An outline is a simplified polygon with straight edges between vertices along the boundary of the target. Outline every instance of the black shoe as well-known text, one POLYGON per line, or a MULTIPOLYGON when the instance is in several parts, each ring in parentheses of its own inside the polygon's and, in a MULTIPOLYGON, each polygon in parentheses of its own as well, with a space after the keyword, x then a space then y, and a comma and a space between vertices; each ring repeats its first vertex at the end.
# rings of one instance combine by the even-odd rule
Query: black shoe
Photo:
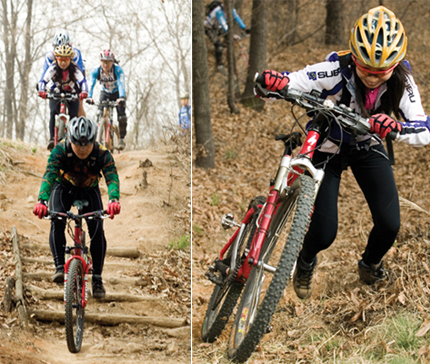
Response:
POLYGON ((52 151, 55 145, 54 138, 51 138, 48 143, 47 145, 47 149, 50 151, 52 151))
POLYGON ((317 257, 315 256, 313 263, 306 263, 302 258, 300 254, 297 260, 296 267, 293 278, 293 284, 294 290, 297 296, 301 299, 306 299, 310 297, 312 293, 312 280, 314 269, 317 263, 317 257))
POLYGON ((104 289, 103 283, 101 278, 95 278, 93 274, 92 281, 92 293, 93 297, 97 299, 101 299, 105 298, 106 294, 105 287, 104 289))
POLYGON ((52 281, 56 283, 63 283, 64 281, 64 266, 59 266, 61 267, 56 267, 56 270, 53 276, 52 277, 52 281))
POLYGON ((124 140, 124 138, 120 138, 119 140, 118 149, 120 150, 124 150, 126 146, 126 144, 124 140))
POLYGON ((358 271, 360 278, 363 282, 367 284, 371 284, 382 281, 388 279, 388 275, 387 271, 383 267, 383 260, 377 264, 367 265, 362 259, 358 261, 358 271))

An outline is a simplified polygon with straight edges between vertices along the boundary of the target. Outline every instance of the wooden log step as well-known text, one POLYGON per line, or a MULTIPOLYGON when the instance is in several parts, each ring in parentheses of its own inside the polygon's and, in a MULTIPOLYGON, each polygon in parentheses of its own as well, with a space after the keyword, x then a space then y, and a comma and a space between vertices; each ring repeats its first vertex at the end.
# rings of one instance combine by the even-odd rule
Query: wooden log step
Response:
MULTIPOLYGON (((133 247, 108 247, 106 253, 109 256, 121 257, 130 258, 137 258, 141 255, 138 249, 133 247)), ((49 251, 50 253, 50 249, 49 245, 43 244, 33 244, 23 243, 21 247, 25 249, 36 250, 49 251)))
MULTIPOLYGON (((148 285, 148 281, 140 277, 109 277, 107 278, 103 278, 104 282, 114 285, 120 284, 128 286, 144 286, 148 285)), ((51 278, 54 273, 54 271, 50 272, 43 272, 27 273, 23 273, 24 278, 28 280, 33 280, 37 281, 46 280, 51 280, 51 278)), ((88 280, 91 281, 92 275, 88 275, 88 280)))
MULTIPOLYGON (((124 293, 119 292, 111 293, 107 292, 104 299, 98 301, 113 302, 111 301, 120 302, 132 302, 153 301, 157 301, 161 299, 159 298, 148 295, 143 296, 124 293)), ((40 299, 45 300, 64 300, 64 291, 48 290, 43 289, 33 285, 25 285, 24 288, 29 291, 40 299)), ((90 301, 94 300, 90 295, 90 301)))
MULTIPOLYGON (((172 328, 184 326, 186 325, 186 318, 180 318, 159 317, 143 316, 114 315, 110 314, 97 314, 85 312, 85 321, 101 325, 114 326, 122 323, 137 324, 149 324, 162 327, 167 327, 172 328)), ((59 311, 34 310, 36 311, 29 311, 30 317, 42 321, 56 321, 64 323, 65 312, 59 311)))
MULTIPOLYGON (((44 258, 40 258, 22 257, 21 260, 24 263, 37 263, 43 265, 54 265, 54 261, 51 257, 51 259, 44 258)), ((103 266, 104 267, 116 267, 117 269, 121 269, 121 268, 125 269, 130 268, 135 268, 134 266, 130 266, 129 264, 125 265, 124 263, 120 262, 106 262, 106 260, 103 266)))

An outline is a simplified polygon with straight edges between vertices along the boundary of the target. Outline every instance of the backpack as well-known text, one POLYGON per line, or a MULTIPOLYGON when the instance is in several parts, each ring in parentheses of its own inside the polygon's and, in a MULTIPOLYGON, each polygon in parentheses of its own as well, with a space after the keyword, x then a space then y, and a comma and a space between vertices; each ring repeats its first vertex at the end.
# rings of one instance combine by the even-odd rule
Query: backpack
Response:
MULTIPOLYGON (((115 82, 117 80, 116 67, 115 69, 116 65, 116 61, 113 66, 114 70, 113 69, 114 78, 115 82)), ((101 68, 101 66, 98 67, 98 71, 97 75, 96 80, 100 80, 101 68)))

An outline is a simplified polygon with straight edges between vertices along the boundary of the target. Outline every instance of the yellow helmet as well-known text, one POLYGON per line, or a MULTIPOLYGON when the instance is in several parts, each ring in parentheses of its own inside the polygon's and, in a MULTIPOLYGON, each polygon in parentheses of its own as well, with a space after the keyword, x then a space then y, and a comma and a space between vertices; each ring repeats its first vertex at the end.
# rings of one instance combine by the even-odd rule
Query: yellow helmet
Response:
POLYGON ((351 31, 349 46, 351 51, 354 56, 368 66, 376 68, 388 68, 399 62, 405 57, 407 46, 407 38, 402 23, 396 17, 394 13, 383 6, 379 6, 372 9, 357 20, 351 31))
POLYGON ((67 45, 61 45, 56 47, 55 46, 54 55, 60 57, 72 57, 73 53, 73 50, 71 46, 67 45))

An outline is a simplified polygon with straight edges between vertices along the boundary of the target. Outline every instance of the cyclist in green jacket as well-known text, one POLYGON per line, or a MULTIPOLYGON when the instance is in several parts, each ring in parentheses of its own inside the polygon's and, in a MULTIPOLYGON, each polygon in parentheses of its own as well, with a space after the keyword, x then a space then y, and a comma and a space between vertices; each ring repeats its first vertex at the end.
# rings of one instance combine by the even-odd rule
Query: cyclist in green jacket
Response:
MULTIPOLYGON (((119 196, 120 196, 118 175, 114 160, 110 152, 96 142, 97 126, 93 121, 84 117, 75 117, 70 121, 66 140, 57 144, 50 155, 39 193, 39 201, 32 212, 40 218, 47 215, 49 204, 49 210, 59 212, 66 212, 70 210, 73 202, 78 199, 86 199, 90 204, 83 209, 84 213, 104 209, 98 184, 102 172, 105 178, 108 189, 109 200, 107 211, 111 218, 120 212, 119 196)), ((105 298, 105 291, 102 280, 102 272, 106 250, 106 241, 103 228, 103 221, 88 220, 87 224, 91 240, 90 250, 93 261, 93 273, 92 284, 93 298, 105 298)), ((60 283, 64 281, 65 248, 66 244, 65 231, 66 221, 54 219, 51 223, 51 229, 49 239, 50 248, 54 259, 56 270, 51 280, 60 283)))

